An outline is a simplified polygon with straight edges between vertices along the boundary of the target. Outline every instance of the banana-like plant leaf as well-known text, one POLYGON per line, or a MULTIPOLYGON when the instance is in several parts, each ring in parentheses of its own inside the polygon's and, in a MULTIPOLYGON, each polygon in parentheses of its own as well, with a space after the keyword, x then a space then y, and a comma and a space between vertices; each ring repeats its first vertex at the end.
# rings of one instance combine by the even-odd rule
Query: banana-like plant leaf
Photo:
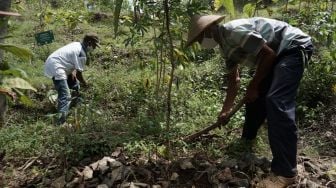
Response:
POLYGON ((31 59, 33 55, 31 51, 27 49, 15 46, 16 45, 4 44, 0 44, 0 49, 11 53, 16 56, 24 60, 25 61, 29 62, 31 59))
POLYGON ((9 69, 5 70, 4 71, 0 70, 0 75, 6 76, 6 75, 8 76, 12 76, 24 78, 28 78, 28 77, 27 73, 24 70, 17 68, 13 69, 9 69))
POLYGON ((235 9, 234 5, 233 0, 215 0, 214 3, 215 10, 217 10, 223 6, 229 13, 231 16, 235 16, 235 9))
POLYGON ((7 77, 3 78, 1 86, 4 88, 13 88, 29 90, 37 91, 32 85, 25 80, 21 78, 16 77, 14 78, 5 78, 7 77))
POLYGON ((121 12, 123 0, 116 0, 115 4, 114 17, 113 25, 114 27, 114 32, 116 38, 118 30, 119 22, 120 12, 121 12))

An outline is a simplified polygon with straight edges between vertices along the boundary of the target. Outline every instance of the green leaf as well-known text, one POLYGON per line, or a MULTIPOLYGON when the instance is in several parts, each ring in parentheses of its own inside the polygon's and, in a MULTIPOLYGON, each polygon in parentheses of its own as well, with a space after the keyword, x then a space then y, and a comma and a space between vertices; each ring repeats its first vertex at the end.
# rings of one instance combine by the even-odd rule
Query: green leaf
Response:
POLYGON ((214 2, 214 6, 216 11, 223 6, 229 13, 231 16, 235 16, 235 9, 234 5, 233 0, 215 0, 214 2))
POLYGON ((2 81, 2 87, 8 88, 12 88, 23 89, 37 91, 34 87, 32 87, 30 83, 29 83, 25 80, 21 78, 4 78, 2 81))
POLYGON ((33 107, 34 106, 34 102, 25 95, 21 95, 19 98, 19 101, 23 104, 28 107, 33 107))
POLYGON ((23 48, 8 44, 0 44, 0 49, 1 49, 5 51, 9 52, 18 57, 24 60, 25 61, 29 62, 31 59, 33 55, 31 51, 27 49, 23 48))
POLYGON ((251 3, 246 4, 243 8, 243 13, 247 15, 249 17, 251 17, 253 14, 255 7, 256 6, 251 3))

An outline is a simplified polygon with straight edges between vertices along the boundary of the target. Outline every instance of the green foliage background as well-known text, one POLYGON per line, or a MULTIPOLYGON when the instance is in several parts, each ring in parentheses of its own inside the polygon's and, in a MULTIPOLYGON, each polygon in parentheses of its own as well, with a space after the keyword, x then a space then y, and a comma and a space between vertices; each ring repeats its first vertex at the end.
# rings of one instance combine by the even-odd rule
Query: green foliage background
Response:
MULTIPOLYGON (((15 36, 7 40, 13 44, 19 44, 31 50, 34 55, 31 63, 18 63, 16 57, 6 53, 6 61, 10 62, 11 66, 21 68, 28 74, 30 82, 38 92, 26 92, 34 104, 28 107, 18 103, 12 102, 5 128, 0 129, 0 150, 5 151, 8 160, 38 156, 45 158, 59 158, 64 161, 76 164, 86 157, 108 155, 116 146, 122 146, 131 154, 137 155, 155 152, 164 157, 173 157, 167 155, 167 147, 175 153, 174 157, 186 156, 202 151, 212 157, 221 157, 227 154, 235 154, 245 149, 238 145, 243 118, 244 110, 239 111, 225 128, 213 131, 220 136, 208 142, 183 143, 179 138, 192 133, 214 122, 221 108, 226 85, 224 64, 217 50, 203 50, 196 44, 189 49, 184 48, 190 15, 197 13, 206 13, 227 14, 226 21, 247 16, 264 16, 284 20, 312 35, 316 50, 303 78, 298 97, 298 119, 300 131, 318 125, 322 116, 328 116, 322 112, 331 108, 331 103, 335 100, 336 88, 335 40, 336 14, 331 5, 333 1, 326 1, 328 5, 318 1, 299 1, 266 3, 258 0, 256 4, 246 1, 234 6, 233 1, 216 1, 212 2, 200 1, 170 1, 171 15, 171 29, 174 45, 176 73, 170 78, 171 65, 168 59, 167 35, 164 24, 162 2, 138 0, 135 6, 127 2, 102 0, 96 1, 93 11, 86 10, 81 1, 67 1, 61 4, 56 1, 39 1, 31 0, 13 7, 24 15, 18 19, 11 19, 9 23, 10 35, 15 36), (52 82, 43 76, 43 63, 51 52, 71 41, 79 41, 86 32, 97 32, 101 40, 102 47, 92 54, 90 63, 84 75, 92 87, 82 90, 84 103, 71 111, 69 123, 81 126, 75 131, 67 131, 54 125, 55 106, 49 101, 47 93, 53 89, 52 82), (55 35, 55 42, 49 45, 37 46, 34 40, 34 33, 52 29, 55 35), (168 82, 173 79, 172 98, 171 130, 166 130, 166 105, 168 82), (164 144, 167 139, 173 144, 169 146, 164 144), (121 9, 116 20, 116 9, 121 9)), ((257 153, 269 155, 266 134, 263 128, 257 140, 257 153)), ((247 70, 243 70, 242 85, 246 84, 250 78, 247 70)), ((324 144, 318 144, 314 150, 318 153, 323 150, 324 144)))

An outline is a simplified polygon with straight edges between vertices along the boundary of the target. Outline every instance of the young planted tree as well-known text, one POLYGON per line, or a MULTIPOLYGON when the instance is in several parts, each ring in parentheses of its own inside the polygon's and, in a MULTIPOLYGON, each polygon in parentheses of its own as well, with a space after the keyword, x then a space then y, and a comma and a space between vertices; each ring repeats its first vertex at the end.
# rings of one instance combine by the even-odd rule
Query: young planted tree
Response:
MULTIPOLYGON (((0 43, 3 43, 4 39, 4 35, 5 37, 7 34, 7 29, 8 27, 7 22, 8 16, 4 15, 0 15, 0 43)), ((1 0, 0 7, 0 11, 8 11, 10 9, 11 1, 12 0, 1 0)), ((0 65, 2 62, 3 53, 0 49, 0 65)))
MULTIPOLYGON (((4 117, 8 107, 6 96, 5 94, 9 94, 7 90, 2 89, 0 92, 0 126, 2 125, 4 121, 4 117)), ((8 27, 7 23, 7 19, 8 17, 4 15, 0 15, 0 44, 3 43, 4 39, 7 34, 7 27, 8 27)), ((10 9, 11 1, 12 0, 2 0, 0 4, 0 11, 7 11, 10 9)), ((0 50, 0 66, 3 66, 3 52, 4 51, 0 50)))
MULTIPOLYGON (((0 127, 3 125, 7 108, 8 110, 7 96, 11 97, 11 100, 15 98, 17 94, 20 96, 20 100, 24 102, 28 102, 28 98, 19 90, 22 89, 36 90, 24 79, 26 74, 22 70, 16 69, 11 69, 7 61, 4 60, 3 53, 8 52, 26 61, 30 61, 32 54, 29 50, 12 45, 8 44, 3 44, 4 40, 7 36, 8 18, 7 16, 11 14, 5 13, 0 16, 0 127)), ((11 1, 2 1, 0 9, 1 11, 5 11, 9 10, 11 1)), ((19 15, 17 14, 12 14, 13 15, 19 15)))

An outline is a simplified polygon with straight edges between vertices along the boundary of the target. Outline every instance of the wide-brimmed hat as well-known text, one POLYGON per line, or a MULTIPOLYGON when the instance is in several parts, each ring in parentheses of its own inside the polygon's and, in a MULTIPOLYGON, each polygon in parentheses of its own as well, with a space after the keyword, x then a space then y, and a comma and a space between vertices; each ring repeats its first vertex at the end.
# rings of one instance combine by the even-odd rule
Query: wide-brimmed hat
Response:
POLYGON ((188 37, 187 41, 186 46, 187 47, 192 44, 203 31, 209 26, 214 23, 218 23, 223 20, 225 16, 219 15, 194 15, 191 20, 191 26, 188 33, 188 37))
POLYGON ((97 47, 100 47, 100 42, 97 34, 95 33, 89 33, 85 34, 85 35, 83 39, 83 41, 90 41, 94 43, 97 47))
POLYGON ((21 16, 19 13, 11 12, 4 11, 0 11, 0 15, 5 16, 21 16))

